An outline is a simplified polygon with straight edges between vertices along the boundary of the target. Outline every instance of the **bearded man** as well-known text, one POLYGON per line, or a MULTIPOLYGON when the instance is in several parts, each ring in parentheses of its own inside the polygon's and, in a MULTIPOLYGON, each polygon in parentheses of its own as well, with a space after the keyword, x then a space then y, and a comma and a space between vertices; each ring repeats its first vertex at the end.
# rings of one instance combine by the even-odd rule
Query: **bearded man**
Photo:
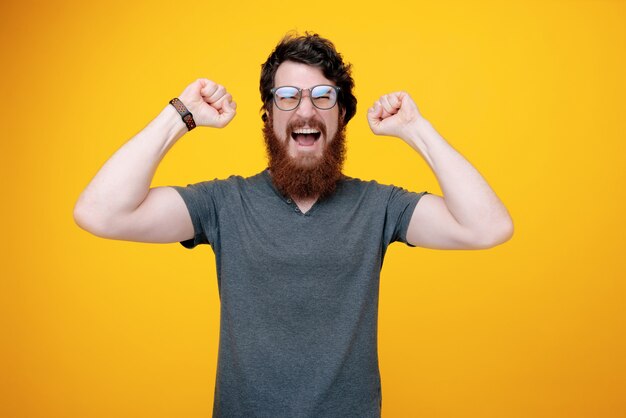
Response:
POLYGON ((105 238, 147 242, 179 242, 187 248, 209 243, 215 253, 221 306, 219 351, 213 417, 380 417, 382 404, 377 348, 378 295, 380 272, 388 245, 396 240, 412 246, 445 249, 473 249, 493 247, 512 237, 512 221, 506 209, 479 173, 435 131, 419 112, 411 97, 403 91, 384 95, 368 110, 367 118, 373 134, 399 137, 423 156, 439 180, 444 196, 410 192, 401 188, 348 177, 341 173, 345 154, 345 126, 357 112, 350 69, 330 41, 313 34, 283 38, 263 65, 260 86, 265 137, 269 167, 251 178, 237 176, 180 187, 150 187, 152 177, 163 156, 186 131, 197 126, 224 127, 235 117, 236 104, 223 86, 203 78, 192 83, 145 128, 110 158, 82 193, 73 212, 77 223, 89 232, 105 238))

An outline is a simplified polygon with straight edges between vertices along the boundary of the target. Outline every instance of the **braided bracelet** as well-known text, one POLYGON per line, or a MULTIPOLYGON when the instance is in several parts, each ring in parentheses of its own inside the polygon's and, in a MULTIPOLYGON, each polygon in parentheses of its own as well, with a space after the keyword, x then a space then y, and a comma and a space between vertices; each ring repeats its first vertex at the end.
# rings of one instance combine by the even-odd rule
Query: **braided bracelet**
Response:
POLYGON ((191 113, 178 98, 174 98, 169 102, 177 111, 180 114, 183 121, 186 125, 189 131, 196 127, 195 122, 191 113))

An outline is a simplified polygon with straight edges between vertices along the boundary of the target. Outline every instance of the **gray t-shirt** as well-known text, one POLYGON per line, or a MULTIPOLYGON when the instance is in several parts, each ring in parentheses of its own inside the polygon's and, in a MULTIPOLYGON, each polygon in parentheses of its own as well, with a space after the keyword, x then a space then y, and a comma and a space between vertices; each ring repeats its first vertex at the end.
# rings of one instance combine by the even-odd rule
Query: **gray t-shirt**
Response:
POLYGON ((215 254, 221 307, 219 348, 213 417, 316 417, 379 417, 382 399, 377 349, 377 321, 380 271, 388 244, 395 241, 406 242, 406 233, 414 208, 423 194, 409 192, 401 188, 345 177, 340 181, 334 194, 316 203, 305 215, 294 202, 280 194, 273 184, 269 172, 265 171, 248 178, 236 176, 176 188, 189 209, 195 232, 194 238, 180 243, 188 249, 200 244, 210 244, 215 254))

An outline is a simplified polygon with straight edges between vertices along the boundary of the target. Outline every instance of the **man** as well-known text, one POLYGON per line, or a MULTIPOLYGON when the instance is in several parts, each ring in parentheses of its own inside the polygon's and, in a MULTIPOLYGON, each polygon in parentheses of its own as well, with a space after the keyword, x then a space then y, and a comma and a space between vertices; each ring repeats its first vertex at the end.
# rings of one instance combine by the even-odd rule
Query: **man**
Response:
POLYGON ((149 187, 160 159, 194 123, 199 126, 224 127, 234 118, 236 105, 224 87, 206 79, 197 80, 184 90, 175 106, 166 106, 159 116, 111 157, 81 195, 75 209, 75 220, 83 228, 101 237, 146 242, 180 242, 187 248, 209 243, 215 252, 221 305, 220 338, 214 409, 214 417, 380 417, 381 394, 376 335, 379 275, 387 245, 397 240, 415 246, 444 249, 475 249, 496 246, 512 237, 512 222, 505 208, 480 174, 431 127, 405 91, 383 95, 366 113, 373 134, 400 137, 425 158, 439 180, 444 197, 346 177, 341 171, 345 153, 345 126, 357 111, 349 65, 345 64, 331 42, 316 35, 286 36, 262 66, 260 90, 263 102, 264 135, 269 157, 268 169, 247 179, 238 176, 181 187, 149 187))

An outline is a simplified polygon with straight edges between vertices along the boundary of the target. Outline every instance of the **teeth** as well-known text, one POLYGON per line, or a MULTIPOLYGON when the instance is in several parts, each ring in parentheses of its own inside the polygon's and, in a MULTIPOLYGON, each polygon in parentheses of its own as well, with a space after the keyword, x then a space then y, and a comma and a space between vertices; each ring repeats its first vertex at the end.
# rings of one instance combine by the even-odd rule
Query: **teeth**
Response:
POLYGON ((300 129, 294 130, 295 135, 296 134, 316 134, 321 132, 315 129, 310 129, 302 128, 304 129, 300 129))

